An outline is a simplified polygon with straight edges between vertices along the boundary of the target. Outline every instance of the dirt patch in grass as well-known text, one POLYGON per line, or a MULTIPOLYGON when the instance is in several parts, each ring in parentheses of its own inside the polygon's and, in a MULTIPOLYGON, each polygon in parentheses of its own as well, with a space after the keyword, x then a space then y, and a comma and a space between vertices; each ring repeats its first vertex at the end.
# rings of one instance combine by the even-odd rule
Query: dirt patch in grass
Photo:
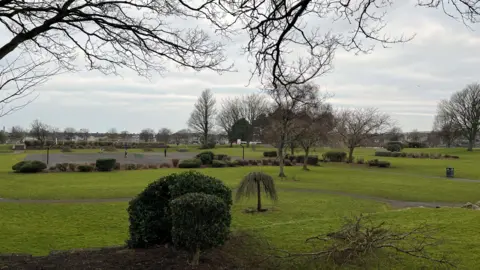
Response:
POLYGON ((187 253, 173 250, 164 246, 148 249, 128 249, 124 247, 116 247, 93 249, 84 249, 56 252, 52 252, 46 256, 34 256, 22 254, 5 254, 0 256, 0 269, 67 269, 71 270, 102 269, 108 270, 113 269, 160 269, 164 270, 191 269, 203 270, 208 269, 278 269, 278 265, 268 258, 265 253, 255 252, 262 247, 254 237, 243 233, 237 233, 222 247, 205 253, 201 258, 200 265, 193 267, 188 263, 190 257, 187 253))

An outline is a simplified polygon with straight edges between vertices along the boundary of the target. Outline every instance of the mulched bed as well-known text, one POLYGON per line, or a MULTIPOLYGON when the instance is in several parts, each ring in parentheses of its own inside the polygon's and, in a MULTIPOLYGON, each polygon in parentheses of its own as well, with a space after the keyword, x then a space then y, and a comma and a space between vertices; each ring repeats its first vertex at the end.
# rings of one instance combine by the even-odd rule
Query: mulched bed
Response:
MULTIPOLYGON (((78 250, 54 253, 47 256, 37 257, 33 257, 29 255, 2 255, 0 258, 0 269, 68 269, 72 270, 95 269, 159 269, 165 270, 176 269, 194 269, 188 263, 188 256, 184 253, 179 253, 173 254, 168 248, 162 247, 151 249, 139 249, 137 250, 129 249, 123 248, 106 248, 95 250, 78 250)), ((222 260, 222 257, 213 253, 204 256, 199 266, 194 268, 199 270, 210 269, 238 269, 231 260, 222 260)))
POLYGON ((88 270, 110 269, 161 270, 170 270, 195 269, 200 270, 249 269, 278 269, 276 263, 269 262, 263 253, 258 253, 254 251, 261 246, 260 242, 247 235, 233 236, 223 247, 202 254, 199 266, 194 267, 189 264, 189 260, 190 256, 185 252, 175 251, 164 246, 159 246, 155 248, 145 249, 128 249, 125 247, 112 247, 93 249, 80 249, 65 251, 55 251, 46 256, 33 256, 26 254, 4 254, 0 255, 0 269, 28 269, 45 270, 49 269, 88 270))

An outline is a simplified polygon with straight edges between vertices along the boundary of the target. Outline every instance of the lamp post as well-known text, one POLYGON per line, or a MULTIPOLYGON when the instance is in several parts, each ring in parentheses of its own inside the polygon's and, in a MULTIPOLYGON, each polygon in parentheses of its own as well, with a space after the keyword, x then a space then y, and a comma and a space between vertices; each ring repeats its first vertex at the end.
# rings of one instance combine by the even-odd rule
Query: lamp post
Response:
POLYGON ((47 160, 46 161, 48 167, 49 164, 49 155, 50 145, 47 145, 47 160))
POLYGON ((245 154, 244 148, 245 150, 244 144, 240 144, 242 147, 242 158, 244 161, 244 152, 245 154))

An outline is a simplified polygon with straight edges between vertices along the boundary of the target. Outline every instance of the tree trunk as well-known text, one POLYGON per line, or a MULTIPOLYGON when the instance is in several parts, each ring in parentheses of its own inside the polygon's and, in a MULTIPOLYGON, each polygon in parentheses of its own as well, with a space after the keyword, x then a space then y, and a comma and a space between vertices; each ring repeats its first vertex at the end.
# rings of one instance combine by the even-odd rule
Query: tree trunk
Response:
POLYGON ((354 147, 349 147, 349 149, 348 162, 351 163, 353 162, 353 155, 354 147))
POLYGON ((286 176, 284 172, 284 161, 283 146, 281 143, 280 146, 278 149, 279 167, 279 177, 284 177, 286 176))
POLYGON ((231 140, 230 142, 230 148, 234 147, 233 146, 233 142, 231 140))
POLYGON ((304 162, 303 166, 303 170, 307 171, 309 170, 307 166, 308 164, 307 162, 309 153, 309 149, 308 147, 304 149, 305 151, 304 162))
POLYGON ((290 146, 291 154, 293 157, 295 153, 294 152, 295 149, 294 144, 291 144, 290 146))
POLYGON ((473 151, 473 149, 475 145, 475 138, 471 139, 469 139, 467 152, 468 151, 473 151))
POLYGON ((199 264, 200 252, 200 248, 198 247, 196 247, 196 249, 193 255, 192 262, 191 261, 192 266, 197 266, 199 264))
POLYGON ((257 210, 259 213, 262 209, 261 204, 261 188, 260 181, 257 181, 257 210))

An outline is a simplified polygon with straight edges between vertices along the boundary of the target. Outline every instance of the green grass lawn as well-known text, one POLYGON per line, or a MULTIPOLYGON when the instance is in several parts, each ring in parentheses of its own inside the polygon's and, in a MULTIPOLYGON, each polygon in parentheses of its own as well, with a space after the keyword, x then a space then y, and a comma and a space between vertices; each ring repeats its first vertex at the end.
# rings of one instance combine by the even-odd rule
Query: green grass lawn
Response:
MULTIPOLYGON (((438 235, 445 239, 444 245, 434 249, 434 253, 447 252, 459 260, 461 269, 475 269, 480 259, 479 232, 480 228, 480 212, 455 208, 392 210, 386 205, 378 202, 312 192, 300 192, 296 189, 334 191, 408 201, 475 202, 480 200, 480 182, 454 181, 431 176, 443 176, 445 166, 454 163, 458 177, 480 179, 480 171, 473 163, 480 158, 480 152, 469 153, 462 149, 409 149, 405 152, 422 151, 434 151, 459 155, 460 160, 431 160, 400 158, 380 158, 391 160, 394 168, 383 169, 328 163, 306 172, 299 167, 286 167, 287 179, 281 180, 275 177, 280 199, 276 205, 265 201, 267 207, 273 207, 272 211, 260 214, 246 214, 241 211, 249 206, 255 206, 255 202, 251 200, 234 203, 232 229, 253 231, 264 237, 277 247, 294 251, 306 251, 309 247, 303 241, 308 237, 329 232, 337 228, 343 217, 361 213, 370 213, 374 220, 384 221, 401 229, 411 228, 424 222, 442 227, 438 235)), ((127 203, 41 204, 15 203, 0 203, 0 253, 12 252, 46 254, 51 250, 118 245, 123 244, 127 237, 128 219, 126 211, 127 203)), ((183 171, 178 169, 167 169, 97 173, 70 173, 14 174, 10 172, 12 164, 23 159, 25 154, 1 154, 0 159, 0 198, 54 199, 119 198, 135 196, 151 182, 168 173, 183 171)), ((259 166, 218 169, 200 169, 204 173, 217 177, 233 188, 237 186, 243 176, 253 170, 261 170, 272 175, 278 174, 278 167, 259 166)), ((390 269, 421 269, 430 268, 427 262, 416 263, 407 258, 402 264, 386 261, 381 265, 390 269)), ((373 159, 374 149, 359 149, 354 155, 373 159)), ((217 148, 215 153, 224 153, 234 156, 233 152, 239 149, 217 148)), ((246 151, 250 157, 262 154, 263 150, 251 151, 246 151)))

